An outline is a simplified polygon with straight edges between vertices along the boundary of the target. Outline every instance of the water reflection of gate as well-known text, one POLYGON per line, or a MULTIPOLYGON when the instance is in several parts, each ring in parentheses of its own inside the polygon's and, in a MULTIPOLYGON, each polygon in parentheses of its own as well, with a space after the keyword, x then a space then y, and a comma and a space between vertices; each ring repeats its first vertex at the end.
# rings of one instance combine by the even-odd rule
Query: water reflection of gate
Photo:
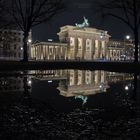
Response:
POLYGON ((60 90, 60 94, 67 97, 71 96, 84 95, 89 95, 98 93, 103 92, 104 92, 109 88, 107 80, 107 75, 105 71, 91 71, 73 70, 49 70, 51 71, 45 70, 47 71, 35 71, 36 75, 36 78, 42 80, 51 81, 55 80, 59 81, 59 84, 58 89, 60 90), (40 78, 40 74, 42 73, 42 75, 40 78))
POLYGON ((108 83, 106 77, 106 72, 102 71, 90 71, 74 70, 69 70, 68 73, 68 81, 67 88, 64 89, 64 88, 59 87, 60 91, 61 91, 60 94, 64 96, 70 96, 85 95, 89 95, 98 93, 103 92, 105 92, 108 87, 109 89, 108 83))

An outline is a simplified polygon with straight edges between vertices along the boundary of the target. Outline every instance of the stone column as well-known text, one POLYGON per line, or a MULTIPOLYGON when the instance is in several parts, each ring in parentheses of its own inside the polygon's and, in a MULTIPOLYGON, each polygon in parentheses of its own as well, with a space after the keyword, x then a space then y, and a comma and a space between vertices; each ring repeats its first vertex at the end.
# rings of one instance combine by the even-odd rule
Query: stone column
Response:
POLYGON ((96 59, 95 58, 95 41, 96 40, 92 39, 92 60, 96 59))
POLYGON ((55 46, 55 60, 59 59, 58 58, 58 46, 55 46))
POLYGON ((41 56, 41 60, 45 59, 44 58, 43 51, 43 45, 40 46, 41 56))
POLYGON ((46 50, 45 52, 46 48, 45 50, 45 45, 43 45, 43 58, 45 61, 46 57, 46 50))
POLYGON ((61 50, 61 54, 60 52, 61 56, 61 60, 63 55, 63 50, 62 46, 60 46, 61 50))
POLYGON ((48 60, 50 60, 49 48, 49 44, 48 47, 48 60))
POLYGON ((74 51, 74 58, 76 58, 78 54, 78 40, 75 36, 75 40, 74 51))
POLYGON ((37 59, 37 49, 35 44, 35 59, 37 59))
POLYGON ((48 57, 47 50, 48 52, 48 47, 49 46, 45 45, 45 59, 49 59, 46 57, 48 57))
POLYGON ((74 37, 70 37, 69 51, 69 59, 74 59, 75 49, 75 38, 74 37))
POLYGON ((55 46, 53 46, 53 57, 54 61, 56 57, 56 53, 55 46))
POLYGON ((105 83, 105 72, 103 71, 101 71, 101 83, 105 83))
POLYGON ((99 42, 98 51, 99 55, 98 53, 98 58, 102 58, 102 50, 101 46, 102 48, 102 43, 100 39, 99 42))
POLYGON ((39 50, 38 57, 40 60, 41 56, 40 46, 40 44, 38 48, 39 50))
POLYGON ((94 73, 95 77, 94 75, 95 81, 94 79, 95 83, 96 86, 99 82, 99 76, 98 71, 95 71, 94 73))
MULTIPOLYGON (((31 59, 33 56, 33 47, 31 47, 30 51, 31 49, 30 54, 31 59)), ((10 53, 9 56, 10 58, 10 53)), ((1 55, 0 54, 0 56, 1 56, 1 55)))
POLYGON ((65 46, 65 59, 66 61, 68 57, 67 54, 68 54, 67 50, 67 46, 65 46))
POLYGON ((77 81, 77 85, 81 85, 82 83, 82 73, 79 69, 78 71, 78 75, 77 73, 78 77, 77 75, 78 80, 77 81))
POLYGON ((85 58, 86 52, 85 54, 86 44, 86 39, 84 37, 83 39, 82 52, 82 57, 83 61, 85 58))
POLYGON ((37 47, 37 54, 39 60, 39 52, 40 54, 39 48, 39 44, 37 47))
POLYGON ((36 54, 37 58, 38 60, 39 58, 38 54, 39 52, 39 46, 36 46, 36 50, 37 56, 36 54))
POLYGON ((75 79, 74 70, 70 70, 69 73, 69 84, 70 86, 75 85, 75 79))
POLYGON ((106 57, 105 46, 105 41, 102 41, 102 43, 101 47, 102 45, 101 49, 102 53, 102 57, 105 58, 106 57))
POLYGON ((33 58, 36 58, 36 54, 35 50, 36 52, 35 47, 34 45, 33 49, 34 47, 34 51, 33 58))
POLYGON ((95 40, 95 59, 97 59, 99 54, 99 48, 98 50, 99 45, 99 41, 97 40, 95 40))

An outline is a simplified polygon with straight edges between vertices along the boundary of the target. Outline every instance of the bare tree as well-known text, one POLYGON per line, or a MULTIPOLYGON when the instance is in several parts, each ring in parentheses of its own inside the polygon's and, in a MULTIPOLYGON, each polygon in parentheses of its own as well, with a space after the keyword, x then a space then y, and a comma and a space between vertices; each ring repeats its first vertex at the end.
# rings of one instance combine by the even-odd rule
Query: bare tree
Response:
POLYGON ((100 4, 100 6, 102 14, 103 17, 110 16, 115 18, 121 21, 127 25, 132 31, 134 36, 134 43, 135 47, 134 56, 135 57, 134 62, 138 62, 138 54, 139 40, 139 36, 140 20, 140 0, 105 0, 107 1, 102 1, 100 4))
POLYGON ((63 9, 64 9, 64 4, 62 0, 11 0, 11 4, 8 5, 11 5, 10 13, 12 13, 12 16, 15 22, 19 28, 20 29, 22 30, 24 34, 23 43, 23 61, 28 61, 28 40, 29 32, 31 31, 32 27, 36 26, 42 23, 46 22, 56 15, 57 14, 63 9))
POLYGON ((5 28, 5 26, 7 26, 9 24, 7 20, 6 19, 5 6, 6 5, 4 0, 0 0, 0 29, 5 28))

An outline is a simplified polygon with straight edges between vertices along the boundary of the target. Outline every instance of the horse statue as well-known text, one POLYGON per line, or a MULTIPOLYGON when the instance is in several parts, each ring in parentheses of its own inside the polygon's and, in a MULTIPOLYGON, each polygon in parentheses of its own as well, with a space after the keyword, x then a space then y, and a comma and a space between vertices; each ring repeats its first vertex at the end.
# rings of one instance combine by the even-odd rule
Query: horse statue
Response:
POLYGON ((84 16, 83 18, 84 20, 82 24, 76 24, 78 23, 74 24, 77 25, 75 26, 80 28, 87 27, 89 26, 88 18, 87 20, 84 16))

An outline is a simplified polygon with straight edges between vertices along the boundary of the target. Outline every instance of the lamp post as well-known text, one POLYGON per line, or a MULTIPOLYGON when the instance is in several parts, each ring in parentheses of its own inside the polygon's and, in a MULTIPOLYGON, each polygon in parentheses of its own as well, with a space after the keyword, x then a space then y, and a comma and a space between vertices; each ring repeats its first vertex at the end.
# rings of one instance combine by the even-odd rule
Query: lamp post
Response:
POLYGON ((33 41, 30 39, 28 39, 28 43, 31 43, 33 41))
POLYGON ((125 51, 126 51, 127 57, 128 60, 133 60, 134 59, 134 41, 130 35, 126 35, 125 39, 126 39, 128 44, 126 45, 126 42, 125 42, 125 51), (126 47, 127 46, 127 47, 126 47))
POLYGON ((124 51, 125 59, 126 60, 128 60, 129 56, 127 55, 129 55, 127 45, 128 41, 130 41, 131 37, 130 35, 126 35, 124 39, 124 47, 125 53, 124 51))

